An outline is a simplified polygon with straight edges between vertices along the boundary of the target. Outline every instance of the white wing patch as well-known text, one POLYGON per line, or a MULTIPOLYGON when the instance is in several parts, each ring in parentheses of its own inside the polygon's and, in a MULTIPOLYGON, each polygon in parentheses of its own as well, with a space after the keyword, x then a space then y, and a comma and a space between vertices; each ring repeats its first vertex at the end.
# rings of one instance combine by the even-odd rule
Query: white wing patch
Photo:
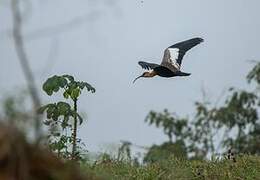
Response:
POLYGON ((177 62, 177 60, 179 56, 179 49, 177 48, 168 48, 168 49, 170 53, 170 59, 169 60, 171 61, 172 65, 176 67, 178 69, 180 69, 180 66, 177 62))

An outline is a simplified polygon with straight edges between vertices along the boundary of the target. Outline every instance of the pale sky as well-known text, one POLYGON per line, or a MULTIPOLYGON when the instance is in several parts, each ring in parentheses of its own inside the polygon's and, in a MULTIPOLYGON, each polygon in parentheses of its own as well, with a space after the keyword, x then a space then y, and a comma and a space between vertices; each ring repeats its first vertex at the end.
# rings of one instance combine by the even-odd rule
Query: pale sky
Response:
MULTIPOLYGON (((79 109, 87 114, 87 122, 80 130, 80 136, 90 151, 98 151, 103 143, 117 143, 121 140, 128 140, 136 144, 145 145, 160 144, 168 138, 161 131, 144 123, 144 119, 150 110, 162 111, 165 107, 181 116, 191 116, 194 111, 194 102, 202 97, 201 88, 205 88, 210 99, 214 100, 220 95, 222 91, 231 86, 246 88, 245 76, 252 66, 247 60, 258 60, 260 56, 259 46, 260 38, 259 34, 260 30, 259 12, 260 2, 256 0, 247 1, 243 0, 199 0, 195 1, 181 0, 146 0, 142 3, 138 0, 77 0, 73 1, 51 0, 37 0, 22 7, 25 16, 24 25, 24 34, 26 42, 26 47, 39 89, 44 81, 50 76, 56 74, 73 74, 77 79, 86 81, 93 85, 97 90, 95 94, 83 93, 79 103, 79 109), (151 79, 141 79, 132 85, 133 79, 144 71, 136 63, 141 60, 160 63, 165 48, 179 41, 185 40, 194 37, 203 37, 205 42, 190 50, 183 59, 182 70, 191 73, 191 76, 167 79, 158 77, 151 79)), ((15 88, 21 88, 26 85, 20 65, 14 50, 13 41, 8 32, 12 26, 12 19, 9 6, 9 0, 2 0, 0 4, 0 55, 1 59, 0 74, 0 82, 1 94, 15 88)), ((40 91, 44 104, 56 100, 40 91)), ((61 97, 60 94, 54 97, 61 97)))

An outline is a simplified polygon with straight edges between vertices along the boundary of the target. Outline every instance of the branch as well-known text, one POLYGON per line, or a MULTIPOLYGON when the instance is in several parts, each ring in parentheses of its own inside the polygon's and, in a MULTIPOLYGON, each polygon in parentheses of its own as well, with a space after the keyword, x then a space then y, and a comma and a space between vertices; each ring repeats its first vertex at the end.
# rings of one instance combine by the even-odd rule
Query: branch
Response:
POLYGON ((27 82, 28 89, 32 99, 34 107, 33 106, 35 117, 35 130, 36 138, 40 137, 41 132, 41 128, 40 117, 37 113, 37 109, 40 107, 41 103, 37 90, 33 74, 30 67, 28 58, 25 49, 21 31, 22 31, 22 19, 19 7, 19 3, 18 0, 11 0, 11 5, 13 17, 13 30, 12 32, 14 40, 15 49, 22 68, 25 78, 27 82))
POLYGON ((101 13, 102 12, 96 11, 90 13, 76 17, 66 22, 54 26, 44 27, 46 28, 41 28, 32 32, 30 32, 24 35, 24 38, 29 41, 41 38, 45 38, 54 37, 63 33, 69 32, 78 27, 81 26, 90 21, 93 21, 100 17, 101 13))

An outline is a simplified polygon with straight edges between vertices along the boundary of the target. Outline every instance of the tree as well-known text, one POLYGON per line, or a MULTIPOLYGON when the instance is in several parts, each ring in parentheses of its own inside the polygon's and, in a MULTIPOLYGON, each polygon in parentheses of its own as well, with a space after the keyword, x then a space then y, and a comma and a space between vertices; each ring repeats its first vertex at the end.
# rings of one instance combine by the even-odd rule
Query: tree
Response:
POLYGON ((169 141, 164 143, 161 145, 154 145, 150 148, 148 152, 144 158, 144 163, 149 163, 167 159, 170 155, 174 155, 174 156, 183 158, 187 158, 187 148, 185 142, 185 140, 189 134, 190 130, 190 128, 188 125, 188 120, 185 118, 180 118, 169 113, 167 109, 166 109, 161 113, 156 113, 155 111, 151 111, 146 118, 145 121, 149 123, 149 125, 154 125, 159 128, 162 128, 164 133, 168 136, 169 140, 169 141))
POLYGON ((231 87, 223 104, 219 106, 212 106, 212 103, 206 101, 202 102, 195 102, 195 116, 189 119, 181 118, 169 113, 167 109, 160 113, 152 111, 147 116, 146 121, 150 124, 154 124, 159 128, 163 128, 164 133, 169 137, 169 142, 164 143, 160 146, 152 146, 144 159, 146 160, 152 157, 156 159, 165 158, 165 154, 177 154, 173 151, 167 151, 173 144, 169 143, 174 143, 177 148, 177 141, 180 144, 184 152, 188 154, 190 158, 204 158, 210 154, 212 155, 216 153, 216 149, 220 149, 224 151, 232 149, 233 151, 241 153, 260 154, 260 122, 258 113, 260 104, 259 88, 260 84, 260 63, 257 63, 246 77, 249 85, 257 86, 252 90, 242 90, 231 87), (159 152, 163 152, 160 156, 156 155, 159 152), (219 144, 215 143, 217 138, 220 143, 219 144))
POLYGON ((70 99, 73 103, 73 107, 68 103, 61 101, 56 103, 52 103, 42 106, 39 110, 40 113, 47 112, 47 120, 43 123, 50 127, 49 143, 52 150, 58 153, 59 157, 61 155, 66 158, 70 157, 72 160, 76 160, 80 158, 77 143, 81 143, 81 140, 77 138, 77 133, 78 125, 81 125, 84 119, 79 115, 78 110, 78 100, 81 93, 83 89, 87 89, 87 91, 94 93, 96 89, 86 82, 75 81, 73 76, 68 75, 64 75, 60 76, 55 75, 47 79, 47 80, 43 85, 43 90, 50 96, 54 93, 58 92, 59 90, 63 90, 63 97, 66 99, 70 99), (62 129, 62 133, 58 130, 61 128, 62 129), (71 149, 71 152, 68 151, 71 149))
POLYGON ((22 36, 22 18, 19 6, 20 5, 18 0, 11 0, 11 4, 13 19, 13 31, 12 31, 14 42, 16 52, 22 68, 27 84, 28 90, 32 99, 33 105, 35 124, 35 134, 36 138, 40 138, 41 134, 41 126, 40 122, 41 118, 37 113, 37 109, 41 106, 41 101, 37 90, 35 81, 29 62, 28 56, 25 50, 23 37, 22 36))
POLYGON ((257 63, 247 76, 248 83, 253 85, 253 81, 257 87, 253 91, 247 90, 242 90, 231 87, 224 103, 224 104, 219 107, 210 107, 210 103, 196 103, 197 109, 197 117, 195 124, 203 130, 208 129, 208 132, 204 132, 204 136, 200 135, 200 131, 197 131, 198 128, 194 131, 197 136, 197 139, 203 139, 207 144, 204 143, 204 148, 208 153, 209 148, 213 154, 214 152, 214 147, 213 138, 217 136, 221 137, 219 131, 225 132, 220 142, 220 148, 225 150, 232 149, 237 152, 241 153, 260 154, 259 144, 260 130, 260 124, 258 112, 260 99, 259 94, 260 72, 260 63, 257 63))
POLYGON ((156 113, 155 111, 151 111, 148 115, 144 121, 149 123, 149 125, 155 124, 154 125, 159 128, 163 128, 164 133, 168 136, 169 140, 169 142, 173 142, 173 136, 175 137, 176 141, 179 140, 183 139, 186 136, 189 129, 187 126, 188 121, 184 118, 179 118, 169 113, 167 109, 166 109, 161 113, 156 113))

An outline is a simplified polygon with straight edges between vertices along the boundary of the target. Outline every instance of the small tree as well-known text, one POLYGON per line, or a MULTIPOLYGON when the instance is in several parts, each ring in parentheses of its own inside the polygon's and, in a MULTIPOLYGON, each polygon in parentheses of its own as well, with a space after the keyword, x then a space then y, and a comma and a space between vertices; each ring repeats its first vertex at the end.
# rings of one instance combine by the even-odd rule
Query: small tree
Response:
POLYGON ((44 123, 50 128, 49 142, 50 148, 54 151, 58 153, 58 156, 62 156, 65 158, 69 158, 69 157, 73 160, 80 158, 77 143, 81 143, 81 140, 77 138, 77 133, 78 125, 81 125, 84 119, 79 115, 78 110, 78 99, 83 89, 87 89, 87 91, 94 93, 95 89, 89 84, 85 82, 79 81, 75 81, 73 76, 68 75, 64 75, 60 76, 55 75, 47 79, 47 80, 43 85, 43 90, 50 96, 57 92, 61 90, 65 99, 70 99, 73 103, 72 108, 70 104, 63 101, 52 103, 42 106, 39 110, 40 113, 47 112, 47 119, 44 123), (60 133, 60 128, 61 130, 62 133, 60 133))
POLYGON ((146 118, 145 121, 149 123, 149 125, 155 124, 154 125, 158 128, 163 128, 164 133, 168 136, 169 140, 169 142, 173 142, 173 137, 177 138, 176 139, 176 141, 183 140, 187 135, 189 128, 187 125, 188 125, 188 120, 184 118, 179 118, 170 113, 169 112, 166 108, 162 113, 158 113, 154 111, 151 111, 146 118))
POLYGON ((132 143, 128 141, 121 141, 121 145, 118 150, 117 160, 120 161, 126 160, 126 161, 130 162, 131 160, 131 147, 132 143))
POLYGON ((146 163, 156 162, 162 160, 169 158, 169 156, 173 155, 177 157, 183 158, 187 158, 187 147, 185 143, 185 141, 189 135, 190 133, 190 129, 188 125, 188 119, 184 118, 180 118, 170 113, 166 108, 162 113, 158 113, 153 111, 150 112, 146 118, 145 121, 149 123, 149 125, 153 125, 153 124, 158 128, 162 128, 164 133, 168 136, 169 140, 169 141, 164 143, 160 145, 153 145, 149 150, 145 156, 143 160, 146 163))

